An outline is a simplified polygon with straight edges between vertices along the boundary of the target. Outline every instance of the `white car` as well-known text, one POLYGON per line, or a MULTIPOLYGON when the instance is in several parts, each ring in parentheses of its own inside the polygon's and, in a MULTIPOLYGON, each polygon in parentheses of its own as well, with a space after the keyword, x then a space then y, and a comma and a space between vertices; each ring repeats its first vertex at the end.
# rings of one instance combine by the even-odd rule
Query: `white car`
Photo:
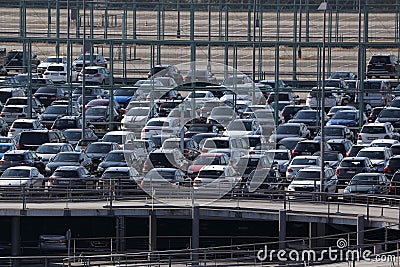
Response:
POLYGON ((16 119, 12 124, 8 132, 8 137, 14 137, 20 133, 20 132, 32 130, 36 130, 45 129, 45 127, 41 124, 39 120, 35 119, 16 119))
MULTIPOLYGON (((57 64, 50 64, 44 72, 43 74, 43 78, 45 78, 49 79, 53 81, 53 83, 66 83, 68 75, 67 64, 59 63, 57 64)), ((69 81, 73 82, 77 80, 77 76, 78 74, 76 71, 72 70, 71 75, 71 80, 69 81)))
POLYGON ((141 132, 141 139, 148 139, 152 136, 157 135, 167 135, 178 136, 181 130, 180 124, 180 120, 174 118, 166 117, 163 117, 159 118, 153 118, 149 120, 143 128, 141 132))
POLYGON ((200 108, 205 102, 211 100, 215 100, 217 99, 211 91, 202 91, 198 90, 200 91, 190 92, 184 100, 184 102, 189 104, 190 106, 194 100, 195 105, 193 105, 197 108, 200 108))
POLYGON ((364 125, 358 135, 357 142, 357 144, 370 144, 373 140, 380 139, 392 139, 397 140, 399 139, 399 135, 395 130, 391 123, 387 122, 383 123, 371 123, 364 125))
POLYGON ((81 82, 83 81, 83 71, 85 72, 85 82, 91 83, 102 84, 110 84, 111 76, 110 72, 107 68, 98 66, 87 66, 89 67, 85 67, 85 70, 81 70, 79 73, 78 77, 78 81, 81 82))
MULTIPOLYGON (((11 123, 20 118, 27 118, 28 114, 28 106, 26 105, 7 105, 9 106, 4 106, 2 110, 0 115, 7 123, 11 123)), ((36 112, 32 108, 32 118, 37 118, 38 116, 36 112)))
POLYGON ((49 65, 57 63, 67 64, 67 57, 65 56, 49 56, 42 62, 38 65, 37 70, 38 73, 42 74, 45 72, 49 65))
POLYGON ((213 190, 217 190, 222 193, 228 192, 232 189, 239 185, 241 180, 240 176, 235 170, 232 166, 228 165, 229 166, 219 165, 206 165, 201 168, 197 176, 193 182, 193 188, 196 190, 206 190, 204 191, 213 190))
POLYGON ((28 188, 35 187, 44 187, 44 177, 39 171, 36 167, 24 166, 17 166, 15 167, 10 167, 6 169, 3 173, 0 178, 0 187, 11 187, 18 190, 22 187, 28 188))
POLYGON ((395 144, 399 144, 400 142, 398 140, 388 139, 375 139, 377 140, 373 140, 370 144, 371 147, 390 147, 395 144))
MULTIPOLYGON (((288 187, 288 191, 295 192, 320 192, 320 184, 321 184, 320 180, 321 168, 319 167, 309 167, 300 169, 288 187)), ((337 193, 337 187, 338 179, 333 169, 329 167, 325 167, 324 171, 323 188, 323 192, 333 193, 337 193)))
POLYGON ((129 109, 123 116, 123 117, 121 121, 121 128, 124 130, 133 129, 133 130, 137 129, 141 129, 145 126, 148 121, 152 116, 157 117, 158 117, 154 110, 152 115, 151 113, 151 109, 148 107, 136 107, 129 109))
POLYGON ((287 168, 286 173, 286 179, 287 181, 291 181, 296 175, 299 170, 307 167, 316 166, 320 166, 321 162, 320 157, 318 156, 295 156, 290 162, 287 168))
POLYGON ((232 121, 226 126, 226 130, 223 134, 223 135, 228 136, 240 136, 256 134, 261 134, 261 129, 259 124, 256 120, 252 119, 236 119, 232 121))
POLYGON ((102 55, 98 54, 92 54, 86 53, 85 56, 82 54, 77 58, 73 61, 72 65, 72 69, 73 69, 80 72, 83 67, 83 62, 85 62, 85 66, 91 66, 89 65, 96 66, 100 66, 106 68, 107 68, 107 64, 108 62, 102 55))

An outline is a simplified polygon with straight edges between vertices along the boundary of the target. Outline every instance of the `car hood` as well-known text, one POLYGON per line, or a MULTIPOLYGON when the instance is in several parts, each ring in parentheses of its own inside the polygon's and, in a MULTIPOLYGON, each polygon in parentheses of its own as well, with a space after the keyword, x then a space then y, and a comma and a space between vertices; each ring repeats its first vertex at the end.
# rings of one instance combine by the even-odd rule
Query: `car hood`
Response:
POLYGON ((287 122, 291 123, 314 123, 318 122, 314 119, 292 119, 287 122))
POLYGON ((280 140, 287 137, 299 137, 299 135, 295 134, 272 134, 270 137, 270 141, 274 140, 275 139, 279 141, 280 140))

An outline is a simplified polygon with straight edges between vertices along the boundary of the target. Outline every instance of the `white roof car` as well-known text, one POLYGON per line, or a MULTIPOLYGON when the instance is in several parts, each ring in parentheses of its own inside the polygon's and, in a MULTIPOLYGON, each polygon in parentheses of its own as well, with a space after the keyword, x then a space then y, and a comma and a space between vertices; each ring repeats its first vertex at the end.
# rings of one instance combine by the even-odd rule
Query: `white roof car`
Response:
POLYGON ((151 136, 156 135, 173 135, 178 136, 181 130, 180 123, 179 119, 177 119, 169 117, 162 117, 158 118, 153 118, 149 120, 143 128, 141 132, 141 139, 149 139, 151 136))
POLYGON ((391 123, 387 122, 383 123, 370 123, 363 126, 358 135, 357 142, 357 144, 370 144, 373 140, 380 139, 399 139, 399 135, 395 130, 391 123))
POLYGON ((8 187, 6 186, 13 187, 43 187, 44 183, 44 177, 39 171, 36 167, 24 166, 17 166, 15 167, 10 167, 6 169, 3 173, 0 178, 0 187, 8 187))
MULTIPOLYGON (((53 81, 53 83, 66 83, 67 81, 68 73, 67 64, 60 63, 56 63, 54 64, 50 64, 44 72, 43 74, 43 78, 45 78, 49 79, 53 81)), ((77 80, 77 72, 73 70, 72 69, 71 76, 71 82, 73 82, 77 80)))
POLYGON ((320 166, 321 162, 319 156, 295 156, 290 162, 287 168, 286 173, 286 180, 291 181, 295 176, 299 170, 304 168, 307 167, 316 166, 320 166))
POLYGON ((373 140, 370 144, 371 147, 390 147, 395 144, 398 144, 399 142, 398 140, 388 139, 375 139, 377 140, 373 140))
POLYGON ((226 165, 204 165, 200 170, 197 176, 193 182, 193 188, 196 190, 222 190, 223 193, 229 191, 238 185, 241 180, 239 174, 235 171, 233 167, 229 165, 225 166, 226 165))
POLYGON ((65 56, 48 56, 47 58, 38 65, 37 70, 38 72, 43 74, 44 72, 50 64, 59 63, 67 64, 67 57, 65 56))
MULTIPOLYGON (((288 191, 293 191, 320 192, 320 179, 321 167, 308 167, 302 169, 298 171, 296 175, 288 187, 288 191)), ((337 189, 336 187, 338 180, 334 170, 329 167, 325 167, 324 177, 323 184, 323 192, 335 193, 337 189)))
POLYGON ((85 72, 85 82, 91 83, 102 84, 110 84, 111 76, 110 72, 107 68, 98 66, 87 66, 89 67, 85 67, 85 70, 81 70, 79 73, 78 77, 78 81, 81 82, 83 81, 83 71, 85 72))
POLYGON ((45 129, 45 127, 36 119, 16 119, 12 124, 8 132, 8 137, 14 137, 20 133, 20 132, 25 131, 37 129, 45 129))

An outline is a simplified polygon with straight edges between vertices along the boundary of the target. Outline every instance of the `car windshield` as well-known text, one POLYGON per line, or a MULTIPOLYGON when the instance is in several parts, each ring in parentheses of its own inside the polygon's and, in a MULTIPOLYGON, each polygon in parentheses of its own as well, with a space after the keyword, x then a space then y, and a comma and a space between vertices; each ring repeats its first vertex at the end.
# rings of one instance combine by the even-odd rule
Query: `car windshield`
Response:
POLYGON ((289 156, 288 152, 284 151, 286 152, 275 152, 274 155, 274 160, 289 160, 289 156))
POLYGON ((95 144, 91 143, 86 149, 86 152, 89 153, 108 153, 110 151, 111 147, 109 144, 101 144, 99 143, 95 144))
POLYGON ((134 108, 132 109, 130 109, 126 114, 126 116, 145 116, 149 115, 149 109, 143 108, 138 109, 134 108))
POLYGON ((133 96, 135 94, 136 90, 137 89, 119 89, 115 91, 114 96, 133 96))
POLYGON ((168 122, 162 121, 149 121, 147 124, 147 126, 164 126, 164 123, 166 127, 168 124, 168 122))
POLYGON ((206 97, 206 93, 201 93, 199 92, 195 93, 191 92, 190 94, 189 92, 188 98, 204 98, 206 97))
POLYGON ((356 113, 353 112, 339 111, 333 115, 332 119, 338 119, 351 120, 355 120, 356 118, 356 113))
POLYGON ((61 151, 61 146, 53 145, 42 145, 38 147, 36 151, 37 153, 46 154, 56 154, 61 151))
POLYGON ((304 112, 300 111, 297 113, 296 114, 294 118, 297 119, 316 119, 317 116, 317 112, 304 112))
POLYGON ((353 177, 350 182, 350 185, 369 185, 378 184, 379 178, 379 176, 373 175, 357 175, 353 177))
POLYGON ((73 170, 56 170, 53 174, 52 176, 56 177, 67 178, 72 178, 79 177, 79 175, 77 171, 73 170))
POLYGON ((129 178, 130 176, 128 172, 129 171, 106 171, 102 176, 102 178, 129 178))
POLYGON ((126 162, 124 153, 108 153, 104 160, 104 161, 115 162, 126 162))
POLYGON ((202 178, 217 179, 224 176, 224 171, 220 170, 200 170, 199 175, 198 173, 198 178, 202 178))
POLYGON ((65 153, 60 153, 56 155, 53 160, 55 162, 78 162, 80 157, 80 155, 79 154, 65 153))
POLYGON ((0 144, 0 153, 3 153, 11 149, 12 147, 8 145, 0 144))
POLYGON ((169 149, 173 149, 178 148, 179 150, 180 146, 180 142, 174 141, 176 140, 172 141, 167 140, 163 142, 162 148, 169 149))
POLYGON ((77 141, 81 139, 82 137, 82 132, 78 131, 65 131, 64 134, 68 141, 77 141))
POLYGON ((361 131, 361 133, 376 134, 385 134, 386 132, 385 127, 383 126, 364 126, 361 131))
POLYGON ((323 133, 327 136, 343 136, 343 129, 339 128, 327 127, 323 130, 325 130, 325 133, 323 133))
POLYGON ((64 66, 52 65, 51 65, 47 67, 47 71, 56 71, 60 72, 64 71, 64 66))
POLYGON ((365 167, 366 165, 365 166, 365 161, 359 160, 343 160, 340 165, 342 167, 365 167))
POLYGON ((383 109, 380 113, 378 117, 381 118, 400 118, 400 109, 383 109))
POLYGON ((69 119, 59 119, 61 120, 56 120, 54 124, 54 127, 59 128, 61 127, 66 129, 69 128, 78 128, 77 125, 77 120, 69 119))
POLYGON ((367 157, 371 159, 384 159, 385 157, 385 155, 383 151, 362 151, 361 149, 357 155, 357 156, 362 157, 367 157))
POLYGON ((58 57, 48 57, 42 62, 49 63, 63 63, 63 59, 62 57, 56 58, 58 57))
POLYGON ((33 123, 29 122, 14 122, 12 126, 12 128, 23 129, 32 129, 33 127, 33 123))
POLYGON ((233 121, 227 126, 227 130, 230 131, 251 131, 252 129, 252 121, 233 121))
POLYGON ((1 178, 15 177, 22 178, 26 178, 30 176, 30 170, 18 169, 6 169, 2 175, 1 174, 1 178))
POLYGON ((276 131, 277 134, 299 134, 299 126, 297 125, 279 125, 276 131))
POLYGON ((23 154, 4 154, 3 156, 3 160, 6 161, 21 161, 25 159, 23 158, 25 158, 23 154))
POLYGON ((294 158, 292 161, 291 165, 317 165, 318 163, 319 162, 315 159, 307 158, 294 158))
POLYGON ((43 87, 39 88, 36 92, 37 93, 45 93, 56 94, 57 92, 57 88, 47 87, 43 87))
POLYGON ((4 114, 4 112, 7 113, 21 113, 23 112, 23 108, 21 107, 9 107, 5 106, 2 111, 4 114))
POLYGON ((123 142, 123 135, 117 135, 109 134, 111 135, 106 135, 103 137, 103 141, 106 142, 116 142, 114 143, 122 144, 123 142))
POLYGON ((221 115, 232 116, 234 112, 232 108, 215 108, 212 110, 212 114, 215 115, 221 115))
POLYGON ((319 181, 320 177, 320 171, 305 171, 303 170, 298 172, 295 177, 295 180, 299 181, 300 180, 314 180, 319 181))
POLYGON ((144 179, 149 181, 154 179, 155 180, 159 180, 164 179, 168 181, 174 180, 175 178, 175 171, 159 170, 152 170, 146 175, 144 179))
POLYGON ((105 117, 107 113, 107 108, 90 108, 86 110, 85 114, 88 116, 100 116, 98 117, 102 116, 105 117))
POLYGON ((201 156, 199 157, 198 157, 194 160, 193 165, 218 165, 220 164, 220 160, 216 157, 210 156, 201 156))
POLYGON ((204 147, 209 148, 229 148, 229 141, 227 140, 206 140, 205 144, 204 142, 204 147))
POLYGON ((65 106, 58 105, 54 106, 48 106, 44 112, 44 114, 66 114, 67 112, 68 106, 65 106))
POLYGON ((85 61, 90 61, 91 59, 94 60, 97 58, 96 55, 94 55, 86 54, 85 57, 84 56, 82 53, 77 59, 78 60, 83 60, 83 58, 85 58, 85 61))

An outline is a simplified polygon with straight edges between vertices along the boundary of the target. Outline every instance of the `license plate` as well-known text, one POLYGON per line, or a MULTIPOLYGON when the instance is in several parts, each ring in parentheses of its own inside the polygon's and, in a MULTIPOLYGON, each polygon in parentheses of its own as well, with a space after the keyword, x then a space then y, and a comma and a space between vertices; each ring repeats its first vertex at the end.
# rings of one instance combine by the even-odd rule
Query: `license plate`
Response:
POLYGON ((66 185, 70 183, 68 180, 60 180, 59 183, 60 184, 66 185))
POLYGON ((348 171, 349 174, 355 174, 355 171, 348 171))
POLYGON ((48 97, 39 97, 39 99, 46 99, 48 97))
POLYGON ((306 155, 311 155, 311 152, 304 152, 301 154, 306 155))
POLYGON ((377 138, 373 137, 369 137, 366 139, 371 140, 375 140, 377 138))

